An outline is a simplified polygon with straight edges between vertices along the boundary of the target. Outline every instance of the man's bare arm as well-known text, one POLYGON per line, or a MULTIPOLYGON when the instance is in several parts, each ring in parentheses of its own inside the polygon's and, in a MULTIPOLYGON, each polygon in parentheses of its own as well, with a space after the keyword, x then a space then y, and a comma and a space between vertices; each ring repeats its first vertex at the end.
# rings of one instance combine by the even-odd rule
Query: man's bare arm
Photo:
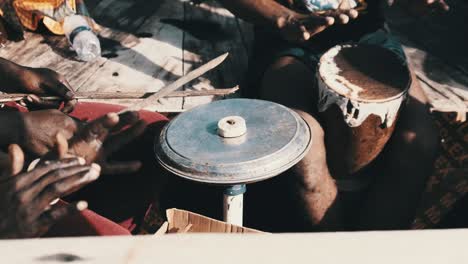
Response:
POLYGON ((296 15, 296 12, 293 11, 273 0, 219 0, 224 6, 232 12, 238 17, 247 21, 253 24, 276 27, 278 19, 283 18, 291 17, 296 15))
POLYGON ((445 0, 390 0, 387 2, 391 5, 395 4, 400 5, 408 11, 411 15, 420 16, 424 16, 429 15, 436 12, 445 12, 449 11, 450 7, 445 0))
POLYGON ((277 32, 285 39, 292 42, 303 42, 308 40, 314 35, 319 33, 335 23, 346 24, 351 19, 355 19, 358 15, 357 10, 344 10, 323 15, 324 14, 311 13, 305 14, 297 12, 288 8, 273 0, 219 0, 223 5, 240 18, 260 26, 268 27, 272 30, 277 32))
MULTIPOLYGON (((70 85, 64 77, 58 73, 47 68, 33 68, 19 65, 13 62, 3 58, 0 58, 0 92, 13 93, 26 93, 34 95, 42 95, 44 94, 57 95, 63 98, 65 105, 62 109, 62 111, 67 113, 72 111, 76 100, 74 100, 74 92, 70 85)), ((61 102, 52 103, 40 100, 38 96, 34 96, 25 100, 25 103, 40 109, 51 108, 58 108, 61 102)))

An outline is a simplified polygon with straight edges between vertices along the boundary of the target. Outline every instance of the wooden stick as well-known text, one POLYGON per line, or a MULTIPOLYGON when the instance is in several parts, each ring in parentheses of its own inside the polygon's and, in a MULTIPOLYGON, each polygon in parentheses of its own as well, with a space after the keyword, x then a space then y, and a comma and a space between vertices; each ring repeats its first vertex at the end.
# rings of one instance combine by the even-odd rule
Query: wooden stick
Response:
POLYGON ((193 225, 191 223, 189 224, 183 229, 181 233, 185 233, 189 232, 193 225))
POLYGON ((199 67, 191 71, 185 75, 179 78, 175 81, 163 87, 157 92, 141 101, 133 103, 133 104, 118 112, 117 114, 119 114, 130 111, 138 111, 145 108, 155 104, 159 101, 159 99, 163 98, 175 91, 180 87, 201 76, 205 73, 215 68, 219 65, 229 56, 229 52, 227 52, 213 59, 199 67))
POLYGON ((167 230, 168 231, 169 224, 166 220, 163 224, 157 231, 154 235, 155 236, 160 236, 166 234, 167 230))
MULTIPOLYGON (((83 93, 77 93, 75 97, 77 99, 92 99, 96 100, 113 99, 144 99, 154 94, 156 92, 147 92, 143 93, 133 92, 117 92, 97 93, 85 92, 83 93)), ((176 91, 171 93, 166 97, 185 97, 208 96, 223 96, 235 93, 240 87, 236 86, 235 87, 226 89, 200 90, 196 90, 176 91)), ((0 103, 3 103, 22 100, 29 94, 16 93, 18 94, 0 94, 0 103)), ((39 98, 43 100, 51 101, 62 100, 62 98, 55 96, 44 96, 39 98)))

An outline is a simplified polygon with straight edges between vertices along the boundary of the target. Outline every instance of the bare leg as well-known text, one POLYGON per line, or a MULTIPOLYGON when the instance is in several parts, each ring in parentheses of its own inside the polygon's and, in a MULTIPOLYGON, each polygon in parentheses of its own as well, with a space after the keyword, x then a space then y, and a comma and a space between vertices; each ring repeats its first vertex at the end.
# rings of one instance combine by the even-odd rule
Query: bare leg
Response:
POLYGON ((338 191, 335 182, 331 176, 327 166, 325 145, 324 140, 324 132, 319 123, 310 115, 301 111, 295 110, 301 115, 311 128, 313 136, 311 148, 304 158, 293 168, 295 178, 292 193, 297 192, 300 204, 304 211, 306 218, 305 228, 318 225, 319 230, 324 230, 337 231, 343 228, 341 209, 341 205, 339 202, 338 191))
POLYGON ((295 166, 292 171, 291 176, 288 180, 291 184, 291 194, 296 197, 303 212, 305 223, 305 229, 316 229, 317 224, 320 229, 340 229, 342 220, 339 213, 339 206, 337 196, 338 192, 334 181, 329 172, 327 165, 324 141, 324 132, 320 125, 310 114, 314 100, 314 74, 306 65, 292 57, 282 57, 272 64, 270 68, 265 72, 261 88, 261 98, 282 104, 295 109, 304 119, 308 124, 312 131, 312 145, 311 149, 304 159, 295 166))
POLYGON ((374 173, 375 183, 365 204, 361 218, 360 229, 407 229, 412 221, 428 177, 430 175, 438 146, 438 132, 428 111, 427 100, 416 78, 413 73, 413 84, 410 91, 410 99, 408 105, 404 106, 394 134, 381 155, 379 162, 385 167, 374 173))

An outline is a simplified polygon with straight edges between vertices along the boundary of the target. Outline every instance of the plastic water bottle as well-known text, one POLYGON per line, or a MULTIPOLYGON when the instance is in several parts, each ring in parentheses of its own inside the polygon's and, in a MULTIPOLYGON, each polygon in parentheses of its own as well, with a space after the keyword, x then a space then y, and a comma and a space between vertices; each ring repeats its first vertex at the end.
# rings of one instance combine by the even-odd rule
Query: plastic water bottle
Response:
POLYGON ((66 36, 73 48, 77 54, 78 59, 82 61, 91 61, 101 56, 101 49, 99 40, 92 30, 84 17, 79 15, 66 16, 63 22, 63 28, 66 36))

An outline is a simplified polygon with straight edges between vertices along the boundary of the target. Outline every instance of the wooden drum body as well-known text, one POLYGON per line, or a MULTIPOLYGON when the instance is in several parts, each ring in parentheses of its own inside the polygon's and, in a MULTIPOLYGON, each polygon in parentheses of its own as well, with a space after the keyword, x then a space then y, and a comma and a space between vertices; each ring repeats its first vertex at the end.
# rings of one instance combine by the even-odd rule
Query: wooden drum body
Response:
POLYGON ((328 155, 344 157, 342 160, 329 161, 341 164, 330 164, 331 167, 341 166, 346 174, 355 173, 373 161, 382 150, 394 131, 396 123, 402 104, 406 100, 411 82, 410 72, 406 64, 393 52, 379 46, 358 44, 338 46, 332 48, 321 57, 317 74, 319 94, 318 108, 322 115, 326 136, 326 144, 328 155))

